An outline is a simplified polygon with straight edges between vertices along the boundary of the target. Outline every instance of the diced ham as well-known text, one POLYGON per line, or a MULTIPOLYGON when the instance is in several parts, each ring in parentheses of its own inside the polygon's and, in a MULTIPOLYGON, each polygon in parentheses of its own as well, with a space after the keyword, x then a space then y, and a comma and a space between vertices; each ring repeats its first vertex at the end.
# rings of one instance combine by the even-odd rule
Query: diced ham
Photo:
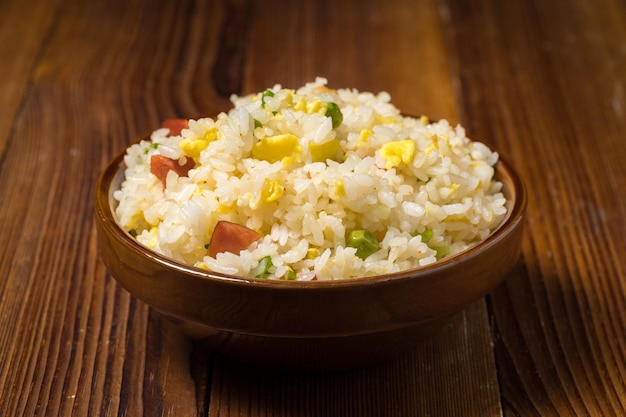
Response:
POLYGON ((259 233, 249 228, 239 224, 227 221, 219 221, 216 226, 213 233, 207 254, 214 258, 218 253, 227 252, 238 254, 243 250, 247 248, 253 243, 263 237, 259 233))
POLYGON ((172 159, 159 154, 152 154, 150 162, 150 172, 158 178, 165 184, 166 178, 169 171, 172 170, 176 172, 180 176, 187 176, 189 171, 195 166, 194 160, 187 156, 185 164, 181 165, 178 160, 172 159))
POLYGON ((182 129, 188 127, 188 120, 184 119, 167 119, 162 122, 162 127, 170 129, 169 136, 177 136, 181 134, 182 129))

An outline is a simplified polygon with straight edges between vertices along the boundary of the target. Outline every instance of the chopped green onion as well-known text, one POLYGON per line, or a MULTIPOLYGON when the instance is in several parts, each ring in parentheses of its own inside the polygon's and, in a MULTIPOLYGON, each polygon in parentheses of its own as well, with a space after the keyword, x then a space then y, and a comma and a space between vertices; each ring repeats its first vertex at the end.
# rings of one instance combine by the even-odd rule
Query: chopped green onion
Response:
POLYGON ((271 259, 272 258, 268 255, 261 259, 258 264, 252 271, 253 276, 257 278, 264 278, 269 274, 269 270, 272 266, 273 265, 271 259))
POLYGON ((286 274, 285 272, 284 278, 287 280, 295 280, 297 279, 297 275, 293 269, 289 268, 288 267, 286 274))
POLYGON ((144 149, 144 154, 148 155, 147 154, 151 151, 149 150, 154 150, 158 148, 159 144, 157 143, 153 143, 149 145, 144 149))
POLYGON ((259 120, 255 119, 253 119, 254 124, 254 128, 258 128, 263 126, 261 122, 259 120))
POLYGON ((265 107, 265 98, 268 97, 273 97, 275 94, 272 90, 268 89, 262 93, 261 100, 261 106, 264 107, 265 107))
POLYGON ((427 244, 429 248, 436 251, 436 258, 440 259, 448 255, 450 251, 449 244, 446 240, 438 244, 431 242, 434 236, 434 232, 431 228, 427 228, 422 232, 413 234, 413 236, 421 236, 423 243, 427 244))

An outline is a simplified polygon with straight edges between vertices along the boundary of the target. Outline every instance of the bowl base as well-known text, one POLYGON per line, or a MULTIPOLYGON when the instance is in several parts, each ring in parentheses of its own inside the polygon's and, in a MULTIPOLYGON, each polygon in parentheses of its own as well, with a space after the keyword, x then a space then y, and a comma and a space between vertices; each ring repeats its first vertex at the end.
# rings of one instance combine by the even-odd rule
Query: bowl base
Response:
POLYGON ((248 334, 217 330, 200 324, 165 315, 164 317, 172 322, 185 333, 213 351, 240 362, 259 367, 285 371, 310 372, 353 370, 377 364, 394 358, 415 348, 421 341, 434 335, 448 321, 449 317, 411 324, 401 328, 373 333, 344 336, 312 337, 286 337, 248 334))

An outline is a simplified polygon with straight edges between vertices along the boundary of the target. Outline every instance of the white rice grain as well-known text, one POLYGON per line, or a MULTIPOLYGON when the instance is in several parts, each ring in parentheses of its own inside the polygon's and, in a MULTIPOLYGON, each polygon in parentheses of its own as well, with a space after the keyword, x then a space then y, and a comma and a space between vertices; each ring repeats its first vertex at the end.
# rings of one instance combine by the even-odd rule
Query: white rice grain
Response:
POLYGON ((262 258, 270 256, 272 264, 267 279, 283 279, 293 271, 297 279, 306 281, 354 278, 420 267, 434 263, 447 251, 449 257, 485 239, 501 223, 507 212, 501 183, 494 180, 494 168, 499 156, 483 143, 470 140, 462 126, 453 126, 445 120, 425 124, 422 119, 402 116, 385 91, 377 94, 350 89, 330 90, 322 77, 296 89, 273 85, 271 92, 231 98, 234 108, 213 118, 191 119, 179 135, 170 135, 169 129, 156 129, 149 138, 128 148, 124 161, 126 166, 124 183, 112 194, 117 202, 116 215, 120 225, 135 235, 140 243, 173 259, 225 274, 249 276, 262 258), (216 224, 222 220, 238 223, 261 233, 262 238, 237 254, 225 252, 209 257, 206 250, 216 224), (170 171, 163 182, 151 173, 151 158, 155 153, 181 163, 191 158, 196 165, 186 175, 170 171), (378 250, 360 258, 346 240, 351 230, 368 230, 379 239, 378 250), (332 117, 327 114, 329 102, 336 103, 344 120, 334 128, 332 117), (413 141, 415 150, 410 154, 399 146, 404 141, 413 141), (327 160, 312 161, 315 152, 318 158, 327 160))

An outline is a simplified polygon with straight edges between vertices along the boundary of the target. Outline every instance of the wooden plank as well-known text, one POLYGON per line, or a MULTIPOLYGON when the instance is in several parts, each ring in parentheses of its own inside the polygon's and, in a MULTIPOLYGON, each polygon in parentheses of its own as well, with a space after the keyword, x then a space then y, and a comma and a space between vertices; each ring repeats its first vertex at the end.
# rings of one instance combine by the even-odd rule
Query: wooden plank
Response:
POLYGON ((448 31, 457 65, 466 68, 459 83, 464 120, 471 120, 472 129, 490 138, 522 173, 530 190, 528 227, 524 248, 524 262, 492 299, 498 333, 496 340, 497 363, 500 370, 505 415, 575 415, 608 416, 626 414, 626 386, 623 379, 626 363, 624 324, 626 320, 623 254, 626 250, 626 207, 621 190, 626 186, 626 148, 622 139, 625 127, 623 90, 626 79, 626 61, 624 51, 626 10, 622 2, 607 0, 600 5, 583 1, 471 2, 442 2, 449 15, 448 31))
POLYGON ((9 140, 10 133, 24 96, 27 90, 35 61, 45 45, 45 38, 50 28, 58 5, 58 1, 37 1, 25 2, 17 0, 8 0, 0 3, 0 57, 4 57, 0 61, 0 107, 4 115, 0 120, 0 157, 2 156, 9 140), (27 24, 36 20, 37 25, 27 24), (23 24, 15 24, 19 21, 23 24))
POLYGON ((456 104, 435 2, 428 0, 416 2, 396 0, 385 3, 384 13, 380 8, 380 3, 373 0, 336 2, 327 0, 287 6, 281 1, 273 0, 255 9, 250 32, 250 44, 247 49, 245 78, 241 88, 248 93, 279 83, 286 87, 298 86, 319 76, 326 77, 331 87, 352 88, 373 92, 386 91, 392 95, 393 102, 405 113, 419 116, 425 114, 434 119, 447 119, 454 123, 458 121, 456 104))
POLYGON ((225 417, 245 415, 251 417, 271 415, 276 417, 302 415, 314 417, 332 416, 467 416, 471 415, 492 416, 502 415, 498 401, 494 400, 498 393, 498 385, 492 356, 484 353, 489 350, 490 328, 486 320, 484 300, 480 300, 457 315, 434 337, 427 339, 413 351, 394 360, 366 368, 338 373, 301 374, 280 372, 247 366, 222 357, 217 358, 214 373, 209 415, 213 417, 225 417))
MULTIPOLYGON (((0 314, 3 324, 0 329, 0 415, 14 416, 109 415, 195 415, 203 410, 206 394, 207 359, 197 354, 187 337, 159 322, 158 315, 123 291, 106 273, 99 259, 93 220, 92 195, 98 173, 108 159, 128 145, 137 135, 155 127, 160 119, 195 106, 185 98, 180 106, 171 92, 179 87, 173 64, 187 65, 187 36, 201 39, 210 34, 203 25, 211 22, 210 10, 202 9, 204 16, 193 16, 194 26, 184 25, 187 16, 197 11, 190 2, 100 2, 66 1, 59 6, 42 52, 21 79, 32 81, 17 120, 11 122, 12 140, 0 162, 0 231, 0 314)), ((3 22, 18 31, 33 27, 33 22, 16 17, 3 22)), ((25 49, 17 62, 27 62, 30 52, 25 49)), ((194 77, 192 61, 187 80, 194 77)))

